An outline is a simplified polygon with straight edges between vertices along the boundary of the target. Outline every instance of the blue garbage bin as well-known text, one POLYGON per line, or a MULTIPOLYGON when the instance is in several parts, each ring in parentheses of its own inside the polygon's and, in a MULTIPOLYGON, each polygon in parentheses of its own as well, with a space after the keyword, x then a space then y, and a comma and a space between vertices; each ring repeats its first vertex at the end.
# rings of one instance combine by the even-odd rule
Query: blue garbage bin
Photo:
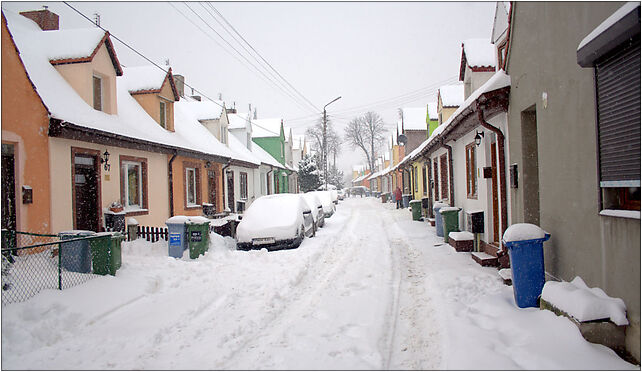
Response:
POLYGON ((184 250, 186 250, 188 246, 186 228, 186 224, 188 220, 188 216, 175 216, 168 219, 165 223, 168 228, 168 253, 170 257, 181 258, 183 254, 184 250))
POLYGON ((442 216, 439 212, 442 207, 447 207, 448 205, 444 203, 439 202, 435 202, 433 206, 433 209, 435 217, 435 223, 436 235, 440 237, 444 237, 443 222, 442 216))
POLYGON ((403 194, 402 197, 402 205, 404 208, 408 208, 409 206, 410 199, 411 195, 409 194, 403 194))
MULTIPOLYGON (((502 241, 504 246, 508 248, 511 265, 512 283, 515 301, 518 307, 522 308, 529 307, 538 307, 538 298, 541 294, 545 281, 545 276, 543 250, 543 242, 549 239, 550 235, 534 225, 528 224, 516 224, 507 229, 502 241), (510 229, 518 225, 529 225, 540 230, 544 237, 532 239, 526 238, 522 240, 518 240, 506 241, 510 229)), ((537 231, 533 227, 532 231, 537 231)))
POLYGON ((91 264, 92 264, 89 240, 83 240, 68 242, 63 242, 67 240, 91 236, 95 235, 96 232, 84 230, 73 230, 69 231, 64 231, 57 234, 62 241, 60 245, 60 249, 61 263, 63 268, 68 271, 82 273, 91 273, 91 264))

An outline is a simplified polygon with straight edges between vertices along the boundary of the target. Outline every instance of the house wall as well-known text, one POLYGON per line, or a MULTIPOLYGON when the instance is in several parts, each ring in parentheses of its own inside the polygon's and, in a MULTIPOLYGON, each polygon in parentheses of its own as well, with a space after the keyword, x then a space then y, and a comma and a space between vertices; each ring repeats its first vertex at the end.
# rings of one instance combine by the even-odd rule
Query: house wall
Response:
POLYGON ((444 108, 439 108, 441 109, 442 119, 442 123, 446 122, 450 117, 458 108, 459 107, 442 107, 444 108))
POLYGON ((595 88, 592 69, 582 68, 577 64, 576 52, 579 42, 623 4, 610 2, 572 3, 538 3, 518 2, 513 4, 514 9, 507 71, 512 77, 509 118, 510 162, 519 165, 519 187, 511 190, 512 224, 537 218, 527 211, 526 202, 537 195, 525 195, 524 185, 533 186, 539 193, 539 219, 541 227, 551 234, 551 239, 545 244, 544 251, 546 271, 555 277, 569 281, 580 275, 590 287, 601 287, 609 296, 620 297, 625 301, 631 326, 627 330, 627 348, 640 360, 640 220, 599 216, 596 142, 595 88), (531 155, 525 157, 524 145, 533 139, 524 136, 522 111, 532 107, 536 113, 537 165, 538 184, 530 185, 523 172, 531 155), (542 97, 545 91, 549 100, 544 104, 542 97), (537 51, 537 58, 533 58, 533 51, 537 51))
MULTIPOLYGON (((202 215, 202 205, 195 207, 186 207, 186 190, 185 185, 186 173, 186 169, 190 163, 194 164, 199 169, 200 179, 199 187, 201 198, 201 203, 207 201, 207 176, 206 161, 198 159, 181 156, 176 156, 172 164, 173 170, 172 178, 173 186, 173 195, 174 215, 198 216, 202 215)), ((216 184, 216 212, 223 212, 223 184, 221 171, 222 167, 221 163, 211 162, 211 167, 216 173, 218 178, 216 184)), ((166 155, 165 167, 167 168, 167 162, 171 156, 166 155)), ((164 183, 167 184, 166 177, 164 183)))
MULTIPOLYGON (((449 180, 449 176, 444 180, 441 174, 441 166, 440 157, 445 154, 448 159, 448 151, 444 148, 439 148, 430 155, 431 163, 434 164, 435 159, 437 159, 438 165, 436 169, 433 165, 432 170, 433 172, 432 179, 434 182, 435 178, 435 171, 438 178, 439 183, 435 185, 435 189, 439 188, 439 194, 440 198, 435 198, 435 195, 433 193, 433 201, 443 201, 448 204, 450 201, 450 194, 442 195, 441 190, 441 184, 445 181, 450 188, 449 180)), ((447 168, 445 173, 449 174, 449 170, 447 168)))
MULTIPOLYGON (((132 94, 132 97, 134 97, 138 103, 147 113, 151 117, 158 123, 160 123, 160 100, 159 96, 162 96, 168 92, 161 92, 161 94, 154 93, 136 94, 132 94)), ((168 124, 165 128, 171 131, 174 131, 174 108, 173 99, 168 102, 168 124)), ((165 86, 164 90, 168 88, 165 86)), ((166 84, 167 86, 170 84, 166 84)))
POLYGON ((279 137, 261 137, 259 138, 252 138, 252 140, 267 152, 278 161, 282 164, 285 164, 285 160, 283 148, 283 140, 279 137))
POLYGON ((167 164, 167 155, 135 150, 125 149, 117 147, 100 145, 91 143, 52 137, 49 141, 49 162, 51 174, 52 218, 52 232, 56 233, 74 228, 73 221, 72 181, 71 164, 72 159, 71 152, 72 147, 97 150, 102 154, 106 149, 110 154, 110 170, 106 171, 100 166, 101 204, 102 208, 108 208, 112 202, 121 200, 119 159, 121 155, 133 156, 147 159, 148 174, 147 178, 148 212, 144 214, 138 214, 134 216, 140 225, 155 226, 161 227, 169 216, 167 164))
POLYGON ((430 120, 428 124, 429 128, 429 130, 426 134, 426 137, 427 139, 438 126, 439 125, 438 120, 430 120))
POLYGON ((103 90, 102 95, 103 111, 110 114, 117 114, 116 83, 116 72, 104 42, 91 62, 54 65, 55 68, 89 106, 93 108, 93 74, 102 77, 103 90))
POLYGON ((405 134, 409 140, 405 146, 405 153, 408 154, 417 148, 422 142, 426 140, 426 130, 405 130, 405 134))
POLYGON ((493 76, 496 72, 487 72, 481 71, 473 72, 470 66, 466 64, 464 79, 464 97, 467 98, 476 90, 480 87, 493 76))
MULTIPOLYGON (((254 177, 255 177, 253 168, 249 168, 236 166, 230 166, 228 169, 234 173, 234 191, 235 203, 234 210, 237 210, 236 206, 236 202, 241 200, 245 201, 246 210, 257 197, 257 192, 254 188, 255 182, 254 177), (240 182, 241 178, 240 173, 243 172, 247 174, 247 199, 241 199, 241 187, 240 182)), ((225 190, 227 190, 227 177, 226 179, 225 190)))
POLYGON ((14 144, 15 153, 16 201, 16 222, 18 230, 39 233, 51 233, 51 196, 49 184, 50 180, 48 142, 47 132, 49 120, 47 110, 34 90, 21 62, 7 29, 5 21, 3 16, 2 25, 2 75, 2 95, 1 99, 2 143, 9 143, 14 144), (33 204, 22 204, 21 189, 23 185, 31 186, 33 191, 33 204))

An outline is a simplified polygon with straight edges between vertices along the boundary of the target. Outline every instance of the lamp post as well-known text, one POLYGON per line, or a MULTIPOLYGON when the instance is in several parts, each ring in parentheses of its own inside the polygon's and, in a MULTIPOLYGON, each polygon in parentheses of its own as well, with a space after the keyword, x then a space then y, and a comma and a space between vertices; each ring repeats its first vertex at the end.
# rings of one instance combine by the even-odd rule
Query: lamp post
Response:
POLYGON ((332 103, 340 99, 341 95, 325 105, 323 109, 323 152, 322 156, 324 164, 324 172, 325 190, 327 190, 327 147, 326 130, 327 124, 326 111, 326 107, 332 103))

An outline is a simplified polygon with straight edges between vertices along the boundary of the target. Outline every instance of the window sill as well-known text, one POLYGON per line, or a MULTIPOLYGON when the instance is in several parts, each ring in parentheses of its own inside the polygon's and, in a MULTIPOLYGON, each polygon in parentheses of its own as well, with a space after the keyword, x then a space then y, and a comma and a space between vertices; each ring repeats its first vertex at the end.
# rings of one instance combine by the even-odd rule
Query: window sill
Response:
POLYGON ((639 220, 641 219, 641 215, 640 211, 630 210, 607 209, 606 209, 599 212, 600 216, 623 218, 635 219, 639 220))
POLYGON ((148 209, 134 209, 128 210, 126 209, 124 210, 126 217, 133 216, 146 215, 150 212, 149 211, 148 209))
POLYGON ((191 210, 202 209, 202 206, 200 205, 189 205, 184 208, 187 210, 191 210))

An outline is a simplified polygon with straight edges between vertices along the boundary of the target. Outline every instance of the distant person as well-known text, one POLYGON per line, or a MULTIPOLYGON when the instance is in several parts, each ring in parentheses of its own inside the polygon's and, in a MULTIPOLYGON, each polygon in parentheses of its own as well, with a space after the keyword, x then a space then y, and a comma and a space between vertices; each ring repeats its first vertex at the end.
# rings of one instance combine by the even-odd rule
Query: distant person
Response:
POLYGON ((396 203, 396 208, 399 209, 401 208, 402 202, 401 204, 402 198, 402 194, 401 190, 397 185, 397 187, 394 192, 395 199, 396 203))

